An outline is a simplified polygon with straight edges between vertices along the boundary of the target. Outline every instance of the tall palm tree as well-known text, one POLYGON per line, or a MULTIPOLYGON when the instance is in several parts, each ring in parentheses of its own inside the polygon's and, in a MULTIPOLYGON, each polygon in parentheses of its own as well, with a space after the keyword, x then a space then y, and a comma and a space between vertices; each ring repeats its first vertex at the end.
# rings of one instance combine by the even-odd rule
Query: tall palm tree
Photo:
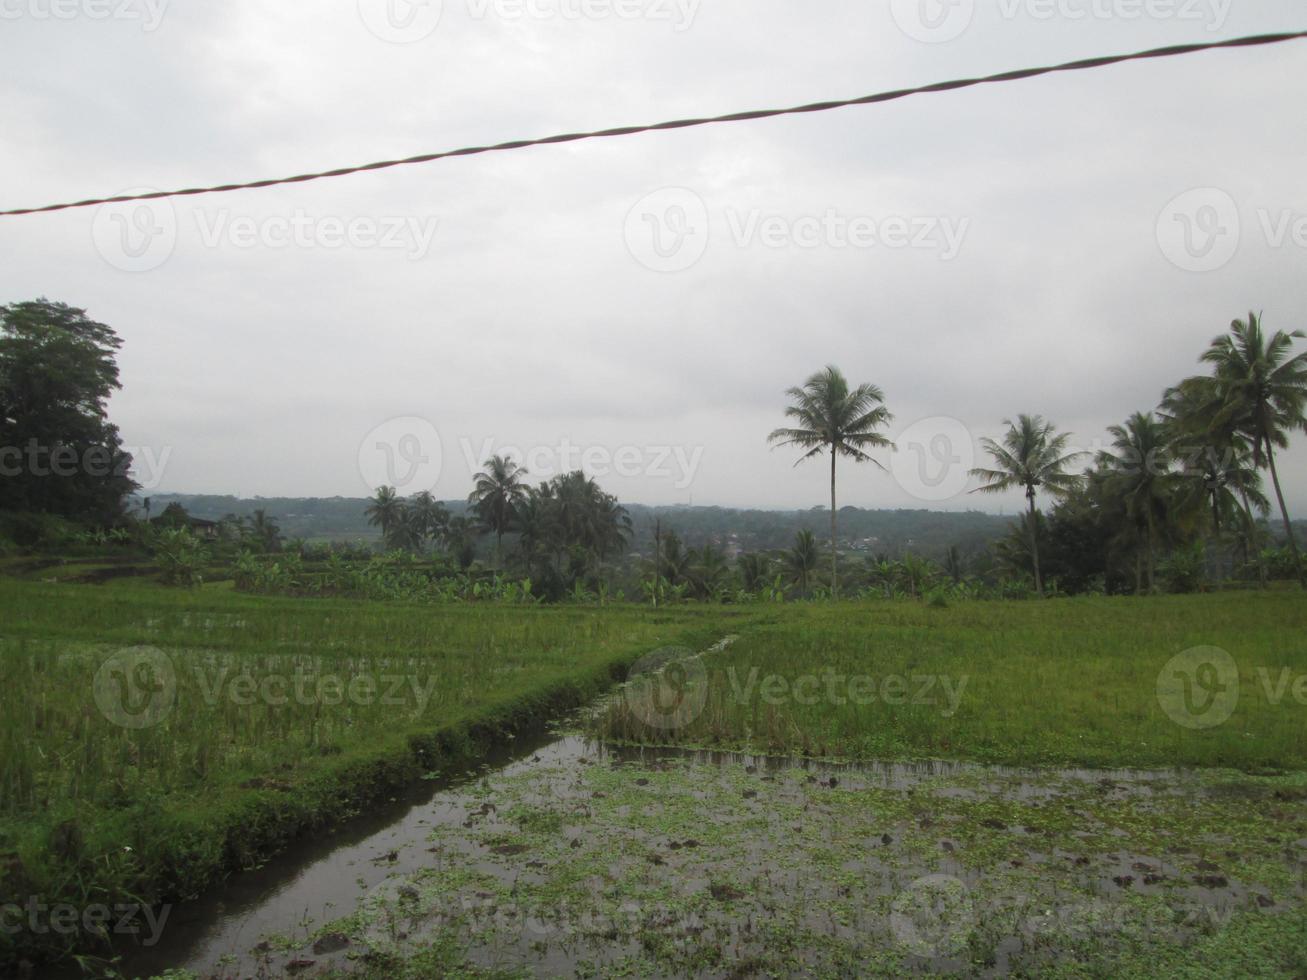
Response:
POLYGON ((402 516, 404 504, 393 487, 381 486, 370 500, 365 512, 371 525, 380 527, 383 539, 389 539, 402 516))
POLYGON ((474 488, 468 499, 483 524, 495 534, 495 568, 499 568, 501 564, 502 538, 505 532, 511 528, 516 519, 518 509, 524 501, 527 493, 527 486, 522 480, 528 475, 527 471, 510 458, 494 454, 485 464, 482 472, 477 475, 474 488))
POLYGON ((1148 592, 1155 592, 1156 545, 1159 526, 1169 518, 1176 481, 1170 470, 1171 460, 1169 447, 1162 424, 1150 413, 1136 412, 1122 425, 1111 426, 1108 430, 1115 453, 1106 455, 1106 461, 1111 468, 1110 485, 1125 503, 1127 514, 1144 533, 1148 592))
POLYGON ((971 492, 1000 493, 1019 487, 1024 488, 1029 505, 1029 518, 1027 525, 1037 594, 1044 594, 1039 560, 1036 495, 1038 488, 1045 487, 1056 495, 1077 486, 1080 477, 1066 473, 1067 466, 1085 453, 1067 451, 1068 433, 1057 434, 1052 423, 1039 416, 1021 414, 1015 424, 1008 419, 1003 422, 1008 428, 1001 444, 985 437, 981 442, 995 462, 995 468, 974 468, 970 474, 987 482, 971 492))
POLYGON ((1172 455, 1182 463, 1180 497, 1182 506, 1197 506, 1200 501, 1209 509, 1212 527, 1219 541, 1226 527, 1239 518, 1242 525, 1241 539, 1245 567, 1255 560, 1264 586, 1266 570, 1252 541, 1256 530, 1253 508, 1263 515, 1269 512, 1270 504, 1263 491, 1261 478, 1254 461, 1250 443, 1223 409, 1220 387, 1215 378, 1199 376, 1186 379, 1165 392, 1159 413, 1165 427, 1172 455))
POLYGON ((1264 332, 1258 315, 1250 312, 1247 321, 1233 320, 1230 332, 1213 340, 1201 360, 1214 366, 1214 377, 1222 395, 1223 417, 1233 422, 1252 441, 1254 464, 1269 470, 1300 586, 1307 589, 1307 578, 1282 492, 1275 457, 1275 448, 1288 448, 1290 433, 1296 429, 1307 430, 1307 352, 1291 355, 1295 340, 1307 338, 1302 331, 1277 331, 1268 337, 1264 332))
POLYGON ((829 366, 807 379, 802 387, 792 387, 785 393, 793 400, 784 413, 797 424, 793 427, 775 429, 768 438, 774 446, 794 445, 807 451, 795 465, 826 451, 830 451, 831 539, 832 597, 838 596, 836 474, 836 461, 841 454, 858 462, 871 461, 880 464, 867 454, 866 449, 892 447, 892 442, 878 431, 894 419, 884 404, 884 395, 880 388, 870 384, 864 384, 851 391, 843 374, 834 366, 829 366))

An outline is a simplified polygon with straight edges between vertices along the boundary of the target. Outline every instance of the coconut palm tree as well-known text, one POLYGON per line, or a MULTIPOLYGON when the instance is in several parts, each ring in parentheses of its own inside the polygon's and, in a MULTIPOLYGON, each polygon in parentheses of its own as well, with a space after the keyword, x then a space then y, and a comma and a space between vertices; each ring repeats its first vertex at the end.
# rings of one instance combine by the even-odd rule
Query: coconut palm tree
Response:
POLYGON ((430 491, 422 491, 412 497, 406 508, 408 520, 417 538, 417 545, 420 549, 428 539, 435 541, 442 540, 451 516, 445 506, 434 498, 430 491))
POLYGON ((495 534, 495 568, 500 568, 503 535, 515 522, 518 508, 522 505, 527 493, 527 487, 522 479, 528 475, 527 471, 510 458, 494 454, 485 464, 482 472, 477 475, 474 488, 468 499, 483 524, 495 534))
POLYGON ((1159 527, 1169 519, 1177 480, 1170 471, 1171 463, 1169 444, 1163 426, 1152 413, 1135 412, 1123 425, 1110 426, 1108 430, 1115 453, 1105 454, 1104 462, 1111 468, 1110 487, 1124 501, 1127 514, 1137 527, 1144 531, 1148 593, 1156 591, 1156 549, 1159 527))
POLYGON ((813 532, 805 528, 796 534, 792 548, 785 554, 785 563, 793 578, 803 593, 807 593, 811 577, 816 568, 818 560, 818 550, 813 532))
POLYGON ((383 539, 388 539, 402 516, 404 504, 393 487, 381 486, 370 500, 365 512, 371 525, 380 527, 383 539))
POLYGON ((1199 376, 1186 379, 1165 392, 1159 413, 1165 427, 1172 455, 1181 463, 1181 485, 1179 493, 1181 506, 1196 507, 1200 502, 1209 509, 1213 531, 1219 540, 1227 526, 1237 522, 1242 525, 1240 535, 1245 567, 1256 560, 1263 587, 1265 583, 1265 568, 1253 543, 1256 527, 1253 509, 1266 516, 1271 506, 1262 489, 1262 480, 1255 464, 1250 443, 1223 409, 1221 392, 1215 378, 1199 376))
POLYGON ((1269 470, 1300 586, 1307 589, 1307 572, 1304 568, 1280 484, 1275 456, 1276 448, 1288 448, 1290 433, 1296 429, 1307 430, 1307 352, 1292 354, 1295 339, 1307 339, 1302 331, 1277 331, 1268 337, 1263 330, 1259 315, 1250 312, 1247 321, 1233 320, 1230 332, 1214 339, 1202 356, 1203 361, 1212 365, 1214 377, 1221 393, 1223 408, 1221 418, 1232 423, 1252 441, 1254 465, 1269 470))
POLYGON ((836 474, 836 461, 841 454, 858 462, 870 461, 879 463, 867 454, 866 449, 893 447, 892 442, 878 431, 894 419, 884 404, 884 394, 877 386, 864 384, 851 391, 843 374, 834 365, 813 375, 800 387, 789 388, 786 393, 792 400, 784 414, 795 422, 795 427, 775 429, 768 438, 774 446, 794 445, 807 450, 795 465, 826 451, 830 451, 831 538, 832 597, 838 596, 836 474))
POLYGON ((1068 434, 1055 432, 1054 425, 1041 417, 1021 414, 1016 423, 1004 420, 1008 429, 1001 444, 989 438, 982 439, 981 443, 994 460, 995 468, 974 468, 970 474, 987 482, 971 492, 997 493, 1023 487, 1029 504, 1030 518, 1027 522, 1036 591, 1042 597, 1043 585, 1039 562, 1036 495, 1038 489, 1044 486, 1056 495, 1076 486, 1080 478, 1066 472, 1067 467, 1084 453, 1067 451, 1068 434))
POLYGON ((766 555, 759 553, 749 553, 740 556, 738 564, 742 587, 746 592, 755 593, 760 591, 770 579, 771 571, 771 563, 766 555))
POLYGON ((250 534, 264 551, 270 553, 280 551, 282 543, 282 535, 275 519, 271 518, 264 509, 255 509, 250 522, 250 534))

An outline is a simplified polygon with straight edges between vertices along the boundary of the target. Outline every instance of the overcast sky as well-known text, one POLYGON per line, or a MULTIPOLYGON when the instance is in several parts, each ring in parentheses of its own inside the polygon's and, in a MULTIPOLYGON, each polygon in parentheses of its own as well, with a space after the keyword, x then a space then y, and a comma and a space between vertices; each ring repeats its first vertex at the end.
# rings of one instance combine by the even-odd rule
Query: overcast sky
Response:
MULTIPOLYGON (((1234 317, 1264 309, 1267 328, 1307 327, 1307 119, 1302 112, 1307 41, 1274 47, 1209 53, 806 116, 458 159, 288 187, 0 220, 0 303, 45 296, 85 308, 122 336, 122 384, 110 407, 149 490, 257 495, 363 495, 384 479, 446 499, 464 496, 484 454, 514 447, 537 476, 581 464, 625 501, 796 508, 826 503, 827 468, 765 442, 782 418, 784 390, 829 362, 884 389, 901 449, 894 471, 844 466, 841 504, 1010 510, 1021 501, 967 496, 973 438, 999 435, 1004 417, 1041 412, 1089 450, 1132 411, 1151 408, 1234 317)), ((1278 0, 1036 0, 783 3, 776 0, 366 0, 193 3, 135 0, 0 0, 0 204, 7 207, 282 175, 521 137, 829 99, 1100 54, 1307 26, 1301 2, 1278 0)), ((1281 468, 1291 507, 1307 513, 1307 436, 1298 435, 1281 468)))

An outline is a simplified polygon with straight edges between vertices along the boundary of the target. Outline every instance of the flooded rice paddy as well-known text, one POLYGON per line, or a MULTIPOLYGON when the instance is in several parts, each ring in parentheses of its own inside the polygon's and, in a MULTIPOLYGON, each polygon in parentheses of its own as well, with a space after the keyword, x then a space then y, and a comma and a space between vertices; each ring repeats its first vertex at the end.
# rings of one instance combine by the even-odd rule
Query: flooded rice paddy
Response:
POLYGON ((162 943, 127 960, 130 977, 181 967, 204 977, 430 974, 633 976, 867 975, 888 974, 1026 975, 1060 969, 1108 974, 1290 919, 1300 926, 1307 847, 1307 781, 1297 777, 1262 778, 1229 772, 1026 770, 948 763, 837 765, 727 753, 607 747, 573 734, 521 746, 472 773, 441 778, 335 835, 312 841, 263 868, 237 877, 220 894, 172 909, 162 943))

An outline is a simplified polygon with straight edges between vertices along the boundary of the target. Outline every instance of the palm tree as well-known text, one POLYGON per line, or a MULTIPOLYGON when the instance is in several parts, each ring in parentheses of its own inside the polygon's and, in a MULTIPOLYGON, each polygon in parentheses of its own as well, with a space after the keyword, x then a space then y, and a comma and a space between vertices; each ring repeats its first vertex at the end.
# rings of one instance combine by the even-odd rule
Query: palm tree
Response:
POLYGON ((442 542, 462 570, 466 571, 474 561, 476 540, 479 536, 479 529, 476 522, 464 515, 450 518, 444 529, 442 542))
POLYGON ((1242 520, 1241 540, 1245 567, 1255 560, 1264 586, 1265 568, 1252 542, 1256 529, 1253 508, 1265 516, 1271 506, 1262 489, 1262 481, 1254 462, 1250 443, 1222 409, 1222 396, 1215 377, 1191 377, 1166 391, 1159 413, 1166 429, 1172 455, 1182 463, 1180 497, 1181 506, 1197 507, 1200 502, 1210 509, 1212 528, 1219 542, 1226 526, 1238 515, 1242 520))
POLYGON ((366 512, 369 524, 380 527, 383 539, 388 539, 402 516, 404 505, 394 487, 382 486, 370 500, 366 512))
POLYGON ((766 584, 770 577, 770 569, 771 563, 765 554, 758 553, 749 553, 741 556, 738 563, 742 586, 745 591, 751 593, 759 592, 766 584))
POLYGON ((422 491, 412 497, 406 508, 409 525, 417 537, 417 545, 420 549, 427 539, 438 541, 442 540, 451 515, 444 505, 435 499, 429 491, 422 491))
POLYGON ((836 474, 836 460, 841 454, 857 462, 876 461, 864 451, 870 448, 892 448, 892 442, 877 431, 892 421, 893 416, 884 405, 884 393, 877 387, 866 383, 851 391, 842 373, 834 365, 813 375, 800 387, 791 387, 786 393, 794 402, 785 409, 785 415, 796 422, 796 427, 775 429, 768 438, 774 446, 794 445, 807 451, 795 465, 825 451, 830 452, 832 598, 838 596, 836 474))
POLYGON ((794 544, 785 557, 785 563, 803 593, 808 591, 810 579, 817 566, 818 558, 818 550, 812 530, 803 529, 796 534, 794 544))
POLYGON ((692 554, 690 550, 683 547, 680 537, 673 531, 669 531, 663 538, 659 559, 660 563, 659 575, 671 588, 686 582, 689 578, 692 554))
POLYGON ((1038 551, 1036 492, 1042 486, 1057 494, 1073 488, 1079 481, 1079 477, 1066 473, 1066 468, 1084 452, 1067 452, 1068 433, 1056 434, 1053 424, 1040 417, 1021 414, 1016 423, 1004 420, 1008 430, 1000 444, 989 438, 982 439, 982 445, 990 454, 996 465, 994 469, 976 468, 970 474, 988 482, 971 492, 999 493, 1020 487, 1024 488, 1029 505, 1030 518, 1027 525, 1037 595, 1043 596, 1043 587, 1038 551))
POLYGON ((527 487, 523 481, 528 472, 510 458, 494 454, 485 464, 482 472, 477 475, 474 488, 468 499, 483 524, 495 534, 495 568, 501 566, 502 535, 513 526, 517 516, 517 511, 526 497, 527 487))
POLYGON ((1170 473, 1171 459, 1163 425, 1150 413, 1136 412, 1123 424, 1108 428, 1116 454, 1105 454, 1105 461, 1111 468, 1110 487, 1124 501, 1127 514, 1139 528, 1144 530, 1148 592, 1155 592, 1155 561, 1158 526, 1169 519, 1175 483, 1174 475, 1170 473))
POLYGON ((954 545, 947 550, 943 567, 945 572, 955 586, 960 584, 965 574, 965 567, 958 547, 954 545))
POLYGON ((730 575, 730 568, 724 551, 711 544, 706 544, 696 552, 691 551, 691 583, 696 595, 706 600, 714 600, 718 599, 730 575))
POLYGON ((1252 441, 1254 466, 1269 470, 1300 586, 1307 589, 1307 573, 1302 562, 1279 480, 1275 457, 1275 448, 1288 448, 1290 432, 1307 427, 1307 352, 1291 356, 1294 340, 1307 338, 1302 331, 1277 331, 1267 338, 1258 315, 1250 312, 1247 321, 1233 320, 1230 333, 1214 339, 1201 360, 1214 366, 1214 377, 1222 396, 1222 418, 1231 421, 1252 441))
POLYGON ((282 535, 276 521, 268 516, 264 509, 255 509, 250 524, 250 533, 265 552, 269 553, 279 551, 282 543, 282 535))

